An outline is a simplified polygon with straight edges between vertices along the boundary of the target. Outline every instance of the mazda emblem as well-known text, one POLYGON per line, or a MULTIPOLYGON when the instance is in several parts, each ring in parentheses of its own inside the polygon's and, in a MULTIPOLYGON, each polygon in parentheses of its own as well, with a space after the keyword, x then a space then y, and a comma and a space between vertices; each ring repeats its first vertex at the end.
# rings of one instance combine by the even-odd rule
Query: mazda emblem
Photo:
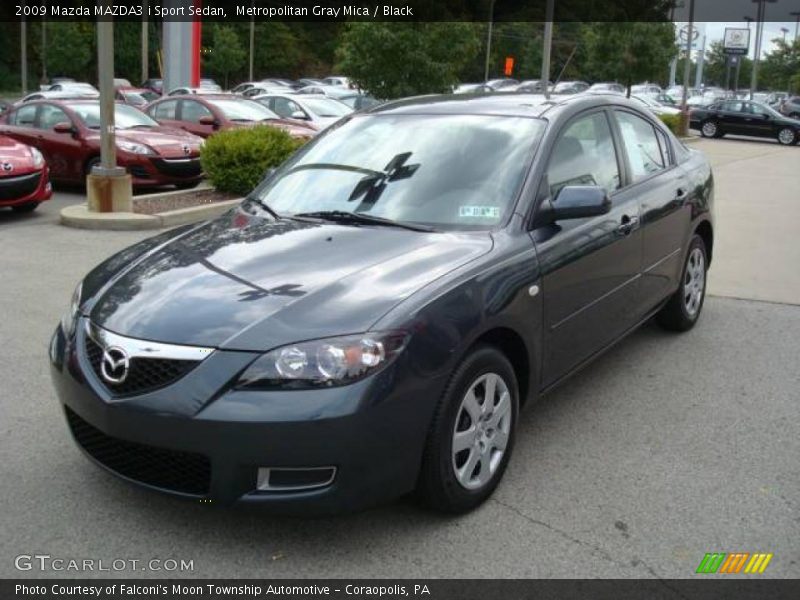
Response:
POLYGON ((182 148, 185 155, 189 155, 191 150, 189 146, 187 145, 183 145, 182 148))
POLYGON ((10 162, 4 161, 0 164, 0 166, 4 172, 9 172, 13 170, 13 166, 10 162))
POLYGON ((112 384, 119 384, 125 381, 129 371, 130 363, 129 356, 122 348, 115 346, 111 346, 104 350, 101 363, 101 372, 104 380, 112 384))

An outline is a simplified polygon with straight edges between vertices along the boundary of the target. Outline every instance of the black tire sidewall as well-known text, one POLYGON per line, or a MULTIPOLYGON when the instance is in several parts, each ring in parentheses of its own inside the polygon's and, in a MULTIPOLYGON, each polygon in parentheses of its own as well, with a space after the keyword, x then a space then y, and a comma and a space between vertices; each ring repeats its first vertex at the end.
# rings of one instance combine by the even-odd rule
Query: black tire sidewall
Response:
POLYGON ((507 358, 498 350, 490 346, 480 346, 470 353, 455 370, 443 397, 429 440, 428 449, 429 453, 428 460, 434 462, 429 467, 434 467, 435 473, 428 473, 428 477, 434 476, 439 481, 429 481, 427 485, 440 489, 430 490, 437 497, 433 503, 436 507, 449 512, 464 512, 478 506, 490 496, 501 480, 513 450, 516 426, 519 412, 519 393, 517 380, 513 368, 507 358), (501 463, 491 481, 485 486, 477 490, 467 490, 457 480, 452 462, 452 442, 456 420, 463 397, 476 379, 487 373, 495 373, 503 378, 512 396, 512 419, 508 442, 501 463))

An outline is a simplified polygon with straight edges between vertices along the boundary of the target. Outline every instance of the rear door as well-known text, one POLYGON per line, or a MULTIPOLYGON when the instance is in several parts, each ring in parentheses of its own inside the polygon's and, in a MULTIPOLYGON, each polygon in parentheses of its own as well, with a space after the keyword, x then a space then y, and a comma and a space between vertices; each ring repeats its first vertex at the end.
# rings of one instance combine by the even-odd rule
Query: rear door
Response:
POLYGON ((742 101, 726 101, 721 103, 719 111, 719 120, 725 133, 745 135, 751 135, 748 121, 752 120, 744 113, 742 101))
POLYGON ((77 134, 55 132, 54 127, 59 124, 66 123, 75 127, 75 123, 60 107, 52 104, 41 104, 37 121, 37 147, 42 151, 49 165, 51 178, 63 180, 83 180, 83 163, 85 158, 82 142, 77 134))
POLYGON ((565 220, 533 229, 532 234, 542 270, 545 333, 542 363, 543 385, 550 385, 622 334, 636 323, 635 310, 639 302, 639 283, 642 255, 641 233, 639 229, 639 202, 635 195, 622 193, 623 170, 608 111, 600 109, 576 116, 562 129, 553 148, 539 195, 540 199, 550 198, 557 206, 559 190, 568 185, 598 185, 606 190, 612 202, 610 213, 595 217, 565 220))

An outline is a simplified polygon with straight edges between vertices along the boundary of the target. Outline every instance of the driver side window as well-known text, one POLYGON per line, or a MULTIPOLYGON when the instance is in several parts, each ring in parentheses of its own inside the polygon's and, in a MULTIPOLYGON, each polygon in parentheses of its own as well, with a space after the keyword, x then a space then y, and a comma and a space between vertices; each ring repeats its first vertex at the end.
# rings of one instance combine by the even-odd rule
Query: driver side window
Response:
POLYGON ((620 176, 613 139, 606 113, 600 112, 578 118, 566 127, 553 149, 547 171, 551 197, 555 199, 559 191, 564 187, 572 185, 594 185, 602 187, 609 194, 620 187, 620 176))

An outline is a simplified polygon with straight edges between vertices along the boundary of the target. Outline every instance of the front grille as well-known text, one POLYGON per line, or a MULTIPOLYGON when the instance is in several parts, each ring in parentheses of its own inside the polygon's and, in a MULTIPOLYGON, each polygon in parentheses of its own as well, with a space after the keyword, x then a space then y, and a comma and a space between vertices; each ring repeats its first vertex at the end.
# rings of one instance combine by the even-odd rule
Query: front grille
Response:
POLYGON ((153 159, 153 164, 159 172, 165 175, 180 177, 196 177, 201 175, 202 171, 202 167, 199 158, 192 158, 190 159, 153 159))
POLYGON ((132 165, 128 167, 129 174, 134 178, 141 179, 150 179, 153 177, 144 166, 140 165, 132 165))
POLYGON ((31 174, 13 177, 4 177, 0 178, 0 200, 11 200, 24 197, 30 195, 39 187, 41 175, 41 171, 31 174))
POLYGON ((114 395, 122 396, 147 393, 166 386, 176 381, 185 375, 199 363, 200 361, 134 357, 130 359, 130 364, 127 377, 120 383, 110 383, 103 376, 101 368, 103 353, 103 348, 87 335, 85 339, 86 355, 96 375, 114 395))
POLYGON ((194 495, 206 495, 209 490, 211 468, 209 459, 201 454, 165 449, 123 440, 107 435, 87 422, 67 407, 66 414, 69 426, 76 441, 90 456, 111 470, 132 480, 170 491, 194 495))

